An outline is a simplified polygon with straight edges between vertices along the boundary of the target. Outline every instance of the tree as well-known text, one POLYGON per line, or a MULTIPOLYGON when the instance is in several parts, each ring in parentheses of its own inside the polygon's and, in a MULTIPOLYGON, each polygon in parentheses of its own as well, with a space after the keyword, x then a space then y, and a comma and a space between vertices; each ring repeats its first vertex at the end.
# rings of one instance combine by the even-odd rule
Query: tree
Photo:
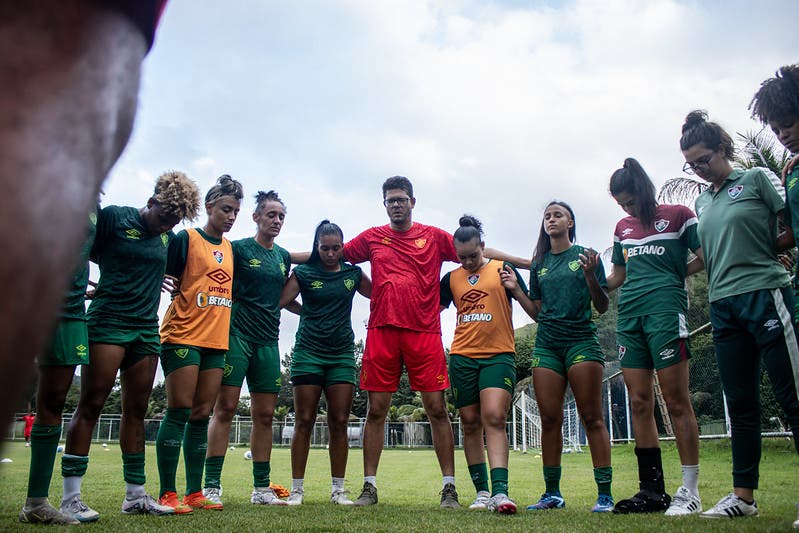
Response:
POLYGON ((161 417, 166 414, 167 404, 167 398, 165 382, 160 382, 153 387, 146 414, 146 418, 161 417))

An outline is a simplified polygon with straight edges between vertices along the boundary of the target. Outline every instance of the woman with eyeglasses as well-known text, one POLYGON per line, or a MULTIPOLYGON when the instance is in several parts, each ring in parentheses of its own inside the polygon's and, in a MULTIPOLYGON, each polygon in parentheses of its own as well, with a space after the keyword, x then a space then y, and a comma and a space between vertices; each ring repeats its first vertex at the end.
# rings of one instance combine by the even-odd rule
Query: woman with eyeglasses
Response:
POLYGON ((689 393, 689 366, 688 331, 686 323, 687 301, 685 277, 703 268, 701 249, 696 232, 697 220, 693 212, 685 206, 658 204, 655 197, 655 186, 637 160, 627 157, 622 167, 612 174, 609 189, 612 196, 628 216, 617 223, 614 233, 612 271, 607 280, 609 291, 621 287, 618 303, 617 342, 624 379, 632 403, 632 423, 635 437, 640 489, 633 497, 616 502, 615 513, 665 512, 670 516, 698 513, 702 510, 698 491, 699 447, 698 428, 689 393), (677 446, 682 465, 683 482, 672 499, 666 492, 657 430, 654 413, 653 372, 656 372, 669 413, 674 423, 677 446), (688 250, 698 257, 687 264, 688 250))
POLYGON ((529 289, 531 305, 524 309, 538 324, 533 361, 533 380, 536 399, 541 413, 543 473, 546 489, 538 502, 529 506, 527 510, 545 510, 565 507, 565 501, 560 491, 562 440, 563 406, 567 384, 571 387, 590 447, 598 496, 592 512, 612 512, 614 504, 611 492, 612 473, 609 434, 604 421, 602 399, 602 378, 605 358, 596 335, 596 326, 592 319, 592 303, 597 312, 604 313, 608 307, 607 285, 601 260, 596 252, 575 243, 576 230, 574 213, 567 203, 554 201, 546 207, 536 248, 532 260, 529 289))
POLYGON ((790 277, 777 258, 778 221, 785 208, 784 200, 767 175, 759 168, 744 170, 732 168, 733 144, 731 137, 717 123, 708 121, 705 111, 693 111, 688 115, 682 128, 680 147, 686 162, 684 169, 708 182, 711 186, 696 199, 695 206, 699 220, 698 233, 708 273, 708 292, 713 337, 721 381, 731 422, 733 491, 700 516, 707 518, 731 518, 758 515, 758 510, 753 491, 758 488, 761 444, 759 385, 761 358, 768 372, 776 398, 784 410, 795 434, 799 426, 799 351, 793 320, 793 299, 790 277))

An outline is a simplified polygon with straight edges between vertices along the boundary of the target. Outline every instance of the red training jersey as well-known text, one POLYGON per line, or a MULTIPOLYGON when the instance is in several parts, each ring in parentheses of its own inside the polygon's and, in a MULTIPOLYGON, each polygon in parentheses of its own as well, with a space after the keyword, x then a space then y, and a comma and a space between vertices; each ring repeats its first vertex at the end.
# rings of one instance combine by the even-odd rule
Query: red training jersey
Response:
POLYGON ((367 229, 344 245, 344 257, 353 264, 367 261, 371 262, 372 288, 368 328, 384 326, 393 326, 423 332, 440 333, 439 286, 442 265, 444 261, 457 261, 452 235, 438 228, 414 222, 410 229, 404 232, 395 231, 388 225, 367 229))

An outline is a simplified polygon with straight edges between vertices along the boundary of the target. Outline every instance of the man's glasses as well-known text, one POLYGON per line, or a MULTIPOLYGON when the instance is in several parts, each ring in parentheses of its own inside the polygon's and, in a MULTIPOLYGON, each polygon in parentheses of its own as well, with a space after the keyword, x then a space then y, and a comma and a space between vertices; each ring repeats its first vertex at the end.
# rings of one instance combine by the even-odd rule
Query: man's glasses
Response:
POLYGON ((383 201, 383 205, 387 207, 395 205, 400 206, 404 206, 409 203, 410 199, 409 197, 398 197, 396 198, 388 198, 383 201))
POLYGON ((717 152, 714 152, 709 155, 698 159, 693 162, 686 162, 682 168, 682 171, 690 175, 694 175, 696 171, 699 167, 705 168, 709 167, 710 162, 713 158, 717 152))

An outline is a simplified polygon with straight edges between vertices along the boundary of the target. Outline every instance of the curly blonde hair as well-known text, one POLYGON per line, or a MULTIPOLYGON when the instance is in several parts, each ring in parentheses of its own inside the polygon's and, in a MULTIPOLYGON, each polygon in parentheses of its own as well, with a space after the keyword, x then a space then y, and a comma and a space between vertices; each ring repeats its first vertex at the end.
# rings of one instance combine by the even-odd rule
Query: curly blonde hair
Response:
POLYGON ((193 221, 198 217, 200 205, 200 194, 197 184, 181 171, 168 171, 161 175, 157 180, 154 191, 153 198, 160 206, 163 213, 170 215, 178 215, 182 221, 193 221))

